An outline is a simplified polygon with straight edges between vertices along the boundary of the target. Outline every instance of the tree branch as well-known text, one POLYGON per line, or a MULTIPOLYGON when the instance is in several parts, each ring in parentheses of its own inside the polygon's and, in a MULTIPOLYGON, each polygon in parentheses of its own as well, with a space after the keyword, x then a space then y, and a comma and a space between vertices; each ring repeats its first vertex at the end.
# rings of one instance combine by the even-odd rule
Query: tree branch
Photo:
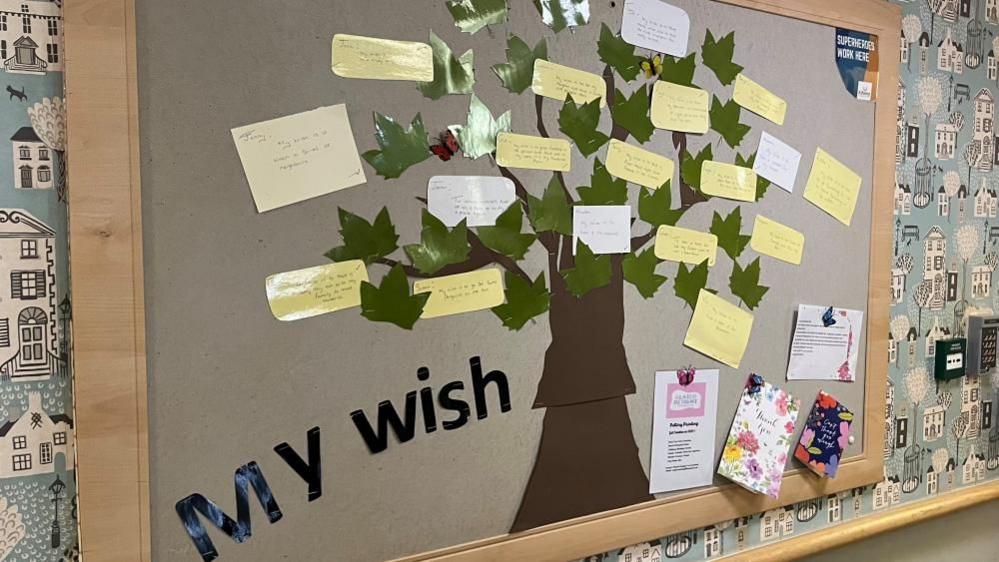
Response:
MULTIPOLYGON (((613 107, 616 101, 617 90, 616 89, 614 72, 610 65, 606 65, 602 75, 606 86, 606 91, 605 100, 608 107, 613 107)), ((629 132, 624 128, 620 126, 612 120, 612 129, 610 137, 613 139, 624 142, 629 137, 629 132)))
POLYGON ((632 238, 631 243, 632 251, 636 252, 641 249, 650 241, 655 238, 657 230, 655 229, 650 229, 650 231, 644 235, 632 238))
POLYGON ((672 136, 673 143, 677 152, 677 159, 680 163, 679 184, 679 190, 681 202, 681 208, 685 209, 689 208, 698 203, 705 202, 705 197, 699 192, 695 190, 683 181, 682 166, 684 155, 687 151, 687 134, 679 132, 674 132, 672 136))
MULTIPOLYGON (((546 138, 551 138, 544 122, 543 113, 544 98, 539 95, 535 95, 536 121, 536 125, 540 135, 546 138)), ((569 191, 564 176, 562 172, 554 172, 562 187, 567 200, 571 204, 575 204, 575 199, 569 191)))
MULTIPOLYGON (((523 183, 506 167, 499 166, 500 171, 503 176, 509 179, 514 183, 516 195, 524 205, 525 212, 530 216, 530 206, 528 193, 523 183)), ((557 239, 552 236, 545 236, 549 233, 541 232, 543 233, 537 233, 539 242, 544 246, 546 250, 550 253, 557 250, 557 239)))
POLYGON ((378 258, 372 262, 390 267, 401 266, 408 277, 426 279, 449 275, 472 272, 489 265, 498 265, 530 282, 533 281, 515 260, 486 247, 474 232, 468 231, 470 250, 468 259, 463 263, 449 265, 432 274, 423 273, 415 267, 391 258, 378 258))

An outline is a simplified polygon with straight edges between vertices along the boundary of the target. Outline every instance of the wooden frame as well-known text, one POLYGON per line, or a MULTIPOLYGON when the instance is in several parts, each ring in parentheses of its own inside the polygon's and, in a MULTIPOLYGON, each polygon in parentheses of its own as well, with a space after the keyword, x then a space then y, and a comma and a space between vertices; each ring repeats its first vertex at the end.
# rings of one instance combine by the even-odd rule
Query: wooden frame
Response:
MULTIPOLYGON (((70 236, 74 302, 77 440, 82 550, 88 560, 150 560, 144 311, 134 0, 82 0, 65 5, 68 120, 73 186, 70 192, 70 236)), ((863 454, 844 461, 836 480, 819 480, 798 470, 787 473, 780 500, 742 493, 729 494, 734 485, 692 492, 557 524, 511 536, 488 539, 417 556, 405 560, 561 560, 583 556, 878 481, 883 477, 883 415, 886 379, 892 196, 894 179, 895 118, 898 69, 893 57, 899 48, 900 8, 879 0, 841 0, 832 4, 824 0, 715 0, 788 17, 877 34, 884 59, 880 69, 880 100, 876 109, 868 320, 868 343, 863 454)), ((767 558, 767 549, 756 550, 754 559, 767 558)))

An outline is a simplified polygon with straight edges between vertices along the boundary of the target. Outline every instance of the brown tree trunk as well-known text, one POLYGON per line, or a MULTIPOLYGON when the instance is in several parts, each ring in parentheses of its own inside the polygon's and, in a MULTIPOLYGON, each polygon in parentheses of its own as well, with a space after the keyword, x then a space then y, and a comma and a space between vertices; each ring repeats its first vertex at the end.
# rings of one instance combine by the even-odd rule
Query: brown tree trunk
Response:
POLYGON ((625 396, 636 392, 622 342, 624 325, 623 280, 620 256, 612 260, 613 274, 610 285, 588 292, 581 300, 568 292, 557 272, 553 272, 551 306, 549 316, 552 336, 534 408, 547 408, 537 458, 511 531, 516 532, 547 524, 630 505, 653 499, 648 490, 648 479, 641 465, 633 434, 625 396))

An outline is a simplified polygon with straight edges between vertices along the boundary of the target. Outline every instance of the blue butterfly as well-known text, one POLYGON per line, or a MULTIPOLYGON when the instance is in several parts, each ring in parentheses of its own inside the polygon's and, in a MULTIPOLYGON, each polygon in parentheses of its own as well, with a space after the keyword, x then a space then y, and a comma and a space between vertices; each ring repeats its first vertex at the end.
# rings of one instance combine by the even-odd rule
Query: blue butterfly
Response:
POLYGON ((833 317, 834 311, 833 307, 830 306, 824 313, 822 317, 822 321, 825 327, 829 327, 836 324, 836 319, 833 317))
POLYGON ((759 393, 764 384, 764 379, 760 375, 753 373, 749 378, 747 385, 749 395, 754 395, 759 393))

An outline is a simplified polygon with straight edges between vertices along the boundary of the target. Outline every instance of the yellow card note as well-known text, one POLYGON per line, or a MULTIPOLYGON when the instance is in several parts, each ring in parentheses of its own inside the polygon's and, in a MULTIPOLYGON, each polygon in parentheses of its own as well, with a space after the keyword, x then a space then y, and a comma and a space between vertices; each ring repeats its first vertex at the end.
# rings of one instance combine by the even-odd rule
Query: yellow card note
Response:
POLYGON ((390 80, 403 80, 423 82, 434 81, 433 50, 428 44, 413 42, 399 41, 343 34, 335 34, 332 41, 332 70, 336 75, 347 78, 390 80))
POLYGON ((499 133, 497 141, 497 149, 496 158, 498 165, 505 167, 569 172, 571 163, 571 146, 569 142, 563 139, 555 139, 510 133, 499 133))
POLYGON ((710 161, 704 161, 702 167, 700 191, 708 195, 749 202, 756 202, 756 196, 757 174, 751 169, 720 162, 710 161))
POLYGON ((736 76, 733 98, 739 105, 779 125, 783 125, 787 109, 786 101, 775 95, 759 84, 742 74, 736 76))
POLYGON ((673 131, 703 134, 709 130, 709 111, 710 97, 707 91, 666 82, 660 80, 655 83, 651 104, 651 120, 655 127, 673 131))
POLYGON ((606 167, 609 173, 621 179, 647 187, 657 189, 673 178, 675 169, 673 161, 668 158, 612 138, 608 149, 606 167))
POLYGON ((822 149, 818 147, 809 178, 804 191, 803 197, 849 227, 855 209, 862 181, 861 177, 822 149))
POLYGON ((303 319, 360 305, 360 285, 362 281, 368 281, 366 266, 362 260, 351 260, 271 275, 266 280, 266 293, 272 314, 279 320, 288 321, 303 319))
POLYGON ((658 228, 655 243, 654 254, 660 259, 685 263, 691 265, 698 265, 708 259, 708 266, 714 266, 717 252, 718 239, 716 235, 678 227, 663 225, 658 228))
POLYGON ((492 308, 504 303, 505 297, 501 271, 496 267, 472 272, 416 281, 413 288, 414 294, 430 292, 431 294, 420 317, 426 319, 492 308))
POLYGON ((713 358, 733 368, 738 368, 749 341, 754 319, 753 315, 709 292, 702 289, 699 293, 697 304, 684 341, 684 345, 713 358))
POLYGON ((543 59, 536 59, 534 68, 532 89, 535 94, 561 101, 566 99, 567 94, 571 94, 575 104, 588 103, 595 99, 600 99, 600 107, 604 107, 607 103, 604 97, 606 90, 606 84, 601 76, 587 72, 553 63, 543 59))
POLYGON ((750 243, 753 250, 759 253, 767 255, 795 265, 800 265, 804 249, 805 238, 802 233, 761 215, 757 215, 750 243))

